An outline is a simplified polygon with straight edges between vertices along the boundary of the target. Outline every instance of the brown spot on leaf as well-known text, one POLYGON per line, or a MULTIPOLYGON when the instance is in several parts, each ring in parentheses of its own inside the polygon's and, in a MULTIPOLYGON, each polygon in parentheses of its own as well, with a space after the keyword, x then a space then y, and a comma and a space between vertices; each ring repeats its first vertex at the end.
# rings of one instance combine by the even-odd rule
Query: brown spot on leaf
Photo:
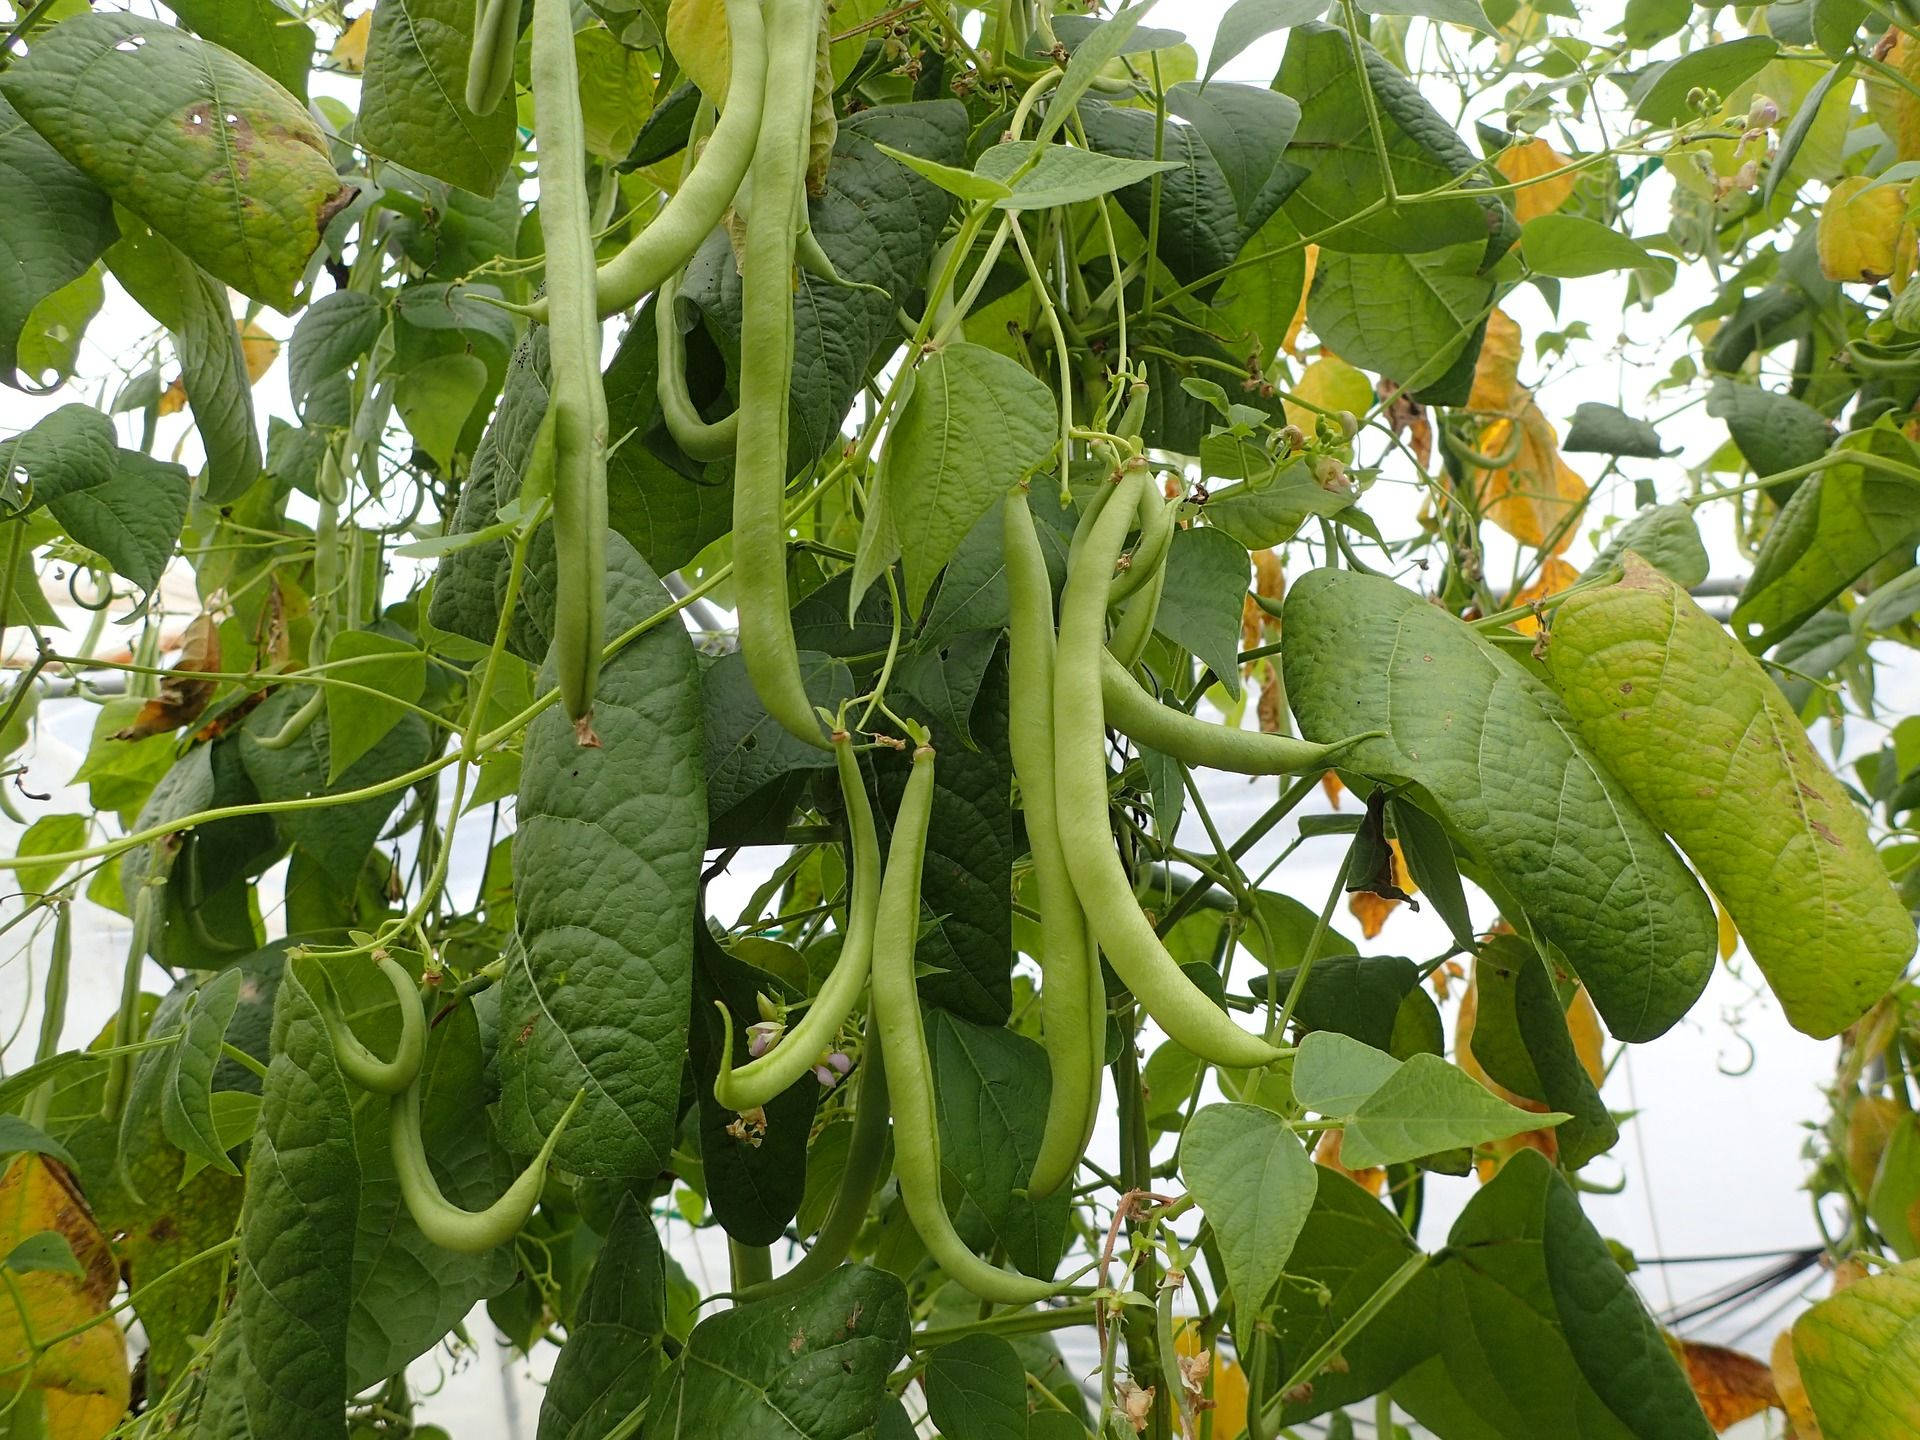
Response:
POLYGON ((1809 827, 1823 839, 1836 848, 1845 848, 1844 843, 1825 825, 1817 821, 1809 820, 1809 827))
POLYGON ((343 184, 320 205, 316 218, 316 231, 323 234, 330 221, 349 205, 358 193, 358 186, 343 184))

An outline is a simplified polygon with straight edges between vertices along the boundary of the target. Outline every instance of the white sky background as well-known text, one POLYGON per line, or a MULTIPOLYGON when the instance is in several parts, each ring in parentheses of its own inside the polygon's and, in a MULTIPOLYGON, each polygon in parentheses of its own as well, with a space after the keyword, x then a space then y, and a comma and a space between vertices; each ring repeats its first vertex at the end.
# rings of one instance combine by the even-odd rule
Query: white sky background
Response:
MULTIPOLYGON (((1638 1112, 1615 1151, 1585 1172, 1622 1193, 1585 1196, 1586 1212, 1603 1231, 1645 1257, 1776 1250, 1819 1243, 1803 1185, 1806 1126, 1826 1113, 1820 1087, 1831 1071, 1835 1048, 1791 1032, 1768 996, 1747 979, 1745 952, 1715 978, 1695 1013, 1657 1043, 1636 1048, 1616 1066, 1604 1093, 1614 1110, 1638 1112)), ((1622 310, 1623 276, 1566 282, 1558 320, 1530 286, 1505 300, 1527 341, 1521 376, 1561 428, 1581 400, 1602 399, 1652 419, 1698 395, 1647 397, 1648 389, 1680 355, 1697 350, 1679 323, 1716 285, 1703 266, 1693 266, 1649 309, 1622 310), (1550 369, 1531 359, 1534 336, 1579 319, 1593 332, 1550 369)), ((176 370, 166 346, 147 347, 151 324, 109 277, 107 306, 89 330, 77 379, 55 396, 33 397, 0 388, 0 436, 25 428, 61 403, 109 401, 124 379, 159 358, 168 377, 176 370)), ((540 1399, 523 1366, 512 1362, 496 1381, 489 1338, 424 1412, 462 1438, 530 1435, 540 1399)), ((1623 476, 1599 500, 1568 557, 1577 565, 1592 555, 1591 526, 1633 509, 1631 479, 1652 478, 1669 499, 1726 434, 1697 404, 1661 425, 1664 443, 1685 447, 1674 460, 1622 462, 1623 476)), ((124 920, 82 904, 66 1042, 77 1045, 96 1032, 115 1006, 126 939, 124 920)), ((30 817, 86 809, 86 791, 66 785, 85 752, 94 711, 77 701, 46 704, 24 784, 47 802, 16 800, 30 817)), ((38 1021, 34 988, 45 958, 18 949, 19 930, 0 944, 0 1043, 5 1069, 29 1062, 38 1021)), ((1719 1322, 1679 1327, 1690 1336, 1735 1344, 1762 1355, 1804 1288, 1796 1283, 1719 1322)), ((1758 1267, 1737 1263, 1642 1269, 1637 1280, 1656 1309, 1699 1295, 1758 1267)), ((1271 802, 1275 783, 1208 774, 1204 793, 1224 834, 1236 835, 1271 802)), ((1444 928, 1429 909, 1401 909, 1362 951, 1430 957, 1450 947, 1444 928)), ((1273 882, 1317 911, 1333 878, 1343 839, 1305 845, 1273 882)), ((1149 23, 1182 29, 1204 57, 1226 0, 1163 0, 1149 23)), ((1430 1177, 1421 1240, 1432 1249, 1474 1189, 1473 1180, 1430 1177)), ((1366 504, 1388 536, 1411 534, 1419 493, 1403 481, 1376 486, 1366 504)), ((778 856, 751 852, 713 890, 714 911, 732 918, 778 856)), ((724 1286, 724 1248, 673 1224, 668 1233, 687 1268, 703 1285, 724 1286)), ((1698 512, 1719 579, 1746 572, 1731 534, 1732 507, 1721 503, 1698 512)), ((1284 39, 1271 36, 1228 64, 1218 78, 1266 85, 1277 68, 1284 39)), ((472 887, 487 838, 484 813, 459 827, 454 885, 472 887)), ((1891 663, 1882 669, 1880 701, 1895 716, 1920 708, 1913 667, 1891 663)), ((1631 228, 1644 235, 1665 229, 1670 181, 1655 175, 1636 199, 1631 228)), ((156 451, 198 466, 198 441, 185 414, 161 420, 156 451)), ((254 391, 262 433, 270 414, 292 418, 282 357, 254 391)), ((197 609, 188 574, 167 595, 171 636, 197 609)), ((1855 721, 1846 738, 1849 755, 1879 746, 1883 726, 1855 721)), ((1489 583, 1503 585, 1512 552, 1491 528, 1489 583)), ((1288 825, 1247 858, 1251 875, 1294 836, 1288 825)), ((1548 129, 1561 150, 1600 146, 1598 132, 1576 125, 1573 146, 1548 129)), ((1430 91, 1443 114, 1455 119, 1458 97, 1445 88, 1430 91)), ((284 340, 292 321, 264 311, 259 322, 284 340)), ((1477 98, 1472 113, 1498 114, 1500 94, 1477 98)), ((1206 838, 1190 819, 1181 839, 1204 851, 1206 838)), ((1587 476, 1598 474, 1599 456, 1568 457, 1587 476)), ((349 82, 317 78, 316 89, 351 95, 349 82)), ((137 444, 137 417, 122 417, 122 442, 137 444)), ((1477 897, 1474 919, 1484 927, 1496 912, 1477 897)), ((1290 572, 1312 563, 1297 546, 1287 559, 1290 572)), ((1114 1154, 1111 1129, 1096 1138, 1097 1153, 1114 1154)), ((1339 927, 1360 939, 1343 905, 1339 927)), ((9 850, 18 828, 0 821, 9 850)), ((1318 793, 1302 811, 1326 812, 1318 793)), ((128 646, 136 634, 109 624, 128 646)), ((1458 54, 1466 32, 1448 32, 1458 54)), ((168 19, 156 4, 133 7, 168 19)), ((545 1374, 551 1350, 531 1367, 545 1374)), ((165 988, 154 969, 148 988, 165 988)), ((482 1315, 475 1334, 492 1334, 482 1315)))

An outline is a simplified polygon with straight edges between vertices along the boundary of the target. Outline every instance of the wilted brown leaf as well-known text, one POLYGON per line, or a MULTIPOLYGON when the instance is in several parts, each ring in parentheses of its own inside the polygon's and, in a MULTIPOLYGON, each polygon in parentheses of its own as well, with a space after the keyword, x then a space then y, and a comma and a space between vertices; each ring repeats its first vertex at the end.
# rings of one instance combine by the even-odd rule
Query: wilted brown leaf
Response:
POLYGON ((1768 1409, 1782 1407, 1771 1368, 1765 1363, 1742 1352, 1718 1346, 1676 1339, 1671 1341, 1703 1410, 1716 1433, 1768 1409))
POLYGON ((1495 158, 1495 167, 1507 181, 1520 187, 1510 196, 1516 217, 1522 224, 1558 209, 1574 191, 1577 177, 1573 173, 1553 174, 1571 164, 1568 158, 1555 151, 1547 141, 1536 137, 1507 147, 1495 158))
MULTIPOLYGON (((128 726, 114 733, 114 739, 133 741, 191 724, 205 709, 220 683, 171 673, 162 679, 158 695, 146 702, 128 726)), ((221 659, 218 624, 211 612, 203 612, 189 624, 183 636, 180 655, 175 671, 219 671, 221 659)))
POLYGON ((0 1177, 0 1256, 39 1232, 52 1231, 64 1238, 81 1272, 77 1275, 43 1269, 10 1275, 11 1301, 0 1305, 0 1379, 0 1404, 6 1404, 24 1384, 30 1393, 13 1404, 41 1408, 45 1422, 38 1432, 71 1440, 100 1440, 118 1425, 129 1403, 130 1383, 124 1336, 112 1321, 108 1307, 119 1281, 112 1252, 70 1174, 57 1162, 32 1153, 15 1157, 0 1177), (28 1330, 37 1337, 76 1331, 33 1358, 27 1339, 28 1330))

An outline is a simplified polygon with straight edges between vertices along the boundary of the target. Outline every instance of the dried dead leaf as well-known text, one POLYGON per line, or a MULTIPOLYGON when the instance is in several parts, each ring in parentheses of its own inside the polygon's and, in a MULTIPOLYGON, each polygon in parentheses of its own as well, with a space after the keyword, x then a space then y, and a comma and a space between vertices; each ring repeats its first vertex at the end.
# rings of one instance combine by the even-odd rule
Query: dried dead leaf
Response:
POLYGON ((1433 432, 1427 408, 1404 392, 1397 383, 1383 379, 1376 385, 1376 396, 1386 404, 1381 417, 1393 433, 1405 439, 1408 450, 1423 471, 1429 466, 1432 458, 1433 432))
POLYGON ((125 1340, 108 1308, 120 1278, 111 1250, 71 1176, 58 1162, 32 1154, 17 1156, 0 1176, 0 1254, 6 1254, 27 1237, 50 1230, 65 1239, 81 1272, 30 1271, 10 1276, 11 1301, 0 1306, 0 1396, 4 1405, 25 1385, 30 1394, 13 1403, 27 1406, 37 1400, 45 1415, 44 1433, 68 1440, 102 1440, 125 1416, 131 1390, 125 1340), (74 1332, 33 1358, 27 1339, 28 1330, 36 1337, 74 1332))
POLYGON ((1738 1350, 1690 1341, 1670 1340, 1705 1414, 1716 1433, 1770 1408, 1780 1408, 1782 1401, 1775 1384, 1773 1372, 1767 1364, 1738 1350))
POLYGON ((1565 169, 1572 161, 1554 150, 1546 140, 1536 137, 1507 147, 1495 158, 1495 167, 1507 181, 1519 187, 1512 195, 1510 201, 1521 224, 1559 209, 1576 189, 1577 175, 1565 169))
MULTIPOLYGON (((158 695, 144 703, 130 724, 113 735, 116 740, 134 741, 191 724, 206 708, 220 682, 171 673, 162 679, 158 695)), ((211 612, 202 612, 189 624, 183 636, 176 672, 219 671, 221 659, 218 623, 211 612)))

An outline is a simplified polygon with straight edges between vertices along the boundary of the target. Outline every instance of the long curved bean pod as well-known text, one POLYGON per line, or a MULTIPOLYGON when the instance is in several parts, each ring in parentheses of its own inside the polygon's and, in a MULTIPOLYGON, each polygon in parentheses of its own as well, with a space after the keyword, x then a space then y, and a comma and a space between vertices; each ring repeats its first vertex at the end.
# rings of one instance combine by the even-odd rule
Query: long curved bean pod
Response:
POLYGON ((1010 604, 1010 753, 1020 785, 1035 873, 1041 929, 1042 1019, 1051 1083, 1045 1129, 1028 1188, 1035 1195, 1048 1195, 1073 1174, 1091 1136, 1101 1084, 1106 1007, 1098 957, 1067 868, 1055 813, 1053 718, 1055 650, 1051 582, 1025 493, 1017 492, 1005 499, 1003 548, 1010 604))
POLYGON ((563 703, 585 743, 591 739, 590 716, 605 640, 607 410, 600 366, 600 322, 594 307, 593 237, 584 164, 584 127, 568 0, 537 0, 533 27, 532 74, 540 148, 540 205, 545 239, 554 453, 553 524, 557 556, 553 659, 563 703))
POLYGON ((347 1079, 372 1093, 398 1095, 414 1083, 425 1054, 427 1029, 417 984, 405 968, 388 956, 380 955, 376 963, 390 983, 400 1009, 401 1032, 393 1060, 383 1060, 354 1035, 325 986, 315 997, 333 1046, 336 1062, 347 1079))
MULTIPOLYGON (((1109 583, 1138 499, 1130 493, 1110 500, 1069 573, 1063 597, 1055 688, 1056 804, 1069 872, 1100 947, 1123 982, 1168 1035, 1207 1062, 1243 1069, 1273 1062, 1282 1052, 1265 1040, 1242 1029, 1184 975, 1143 914, 1109 834, 1104 705, 1098 701, 1109 583)), ((1135 472, 1122 485, 1151 484, 1144 472, 1135 472)))
POLYGON ((811 1070, 831 1044, 867 984, 873 947, 875 921, 881 885, 881 862, 873 814, 848 733, 836 732, 833 744, 848 820, 851 876, 847 927, 838 961, 798 1024, 771 1049, 736 1069, 732 1067, 733 1021, 721 1004, 724 1019, 721 1064, 714 1083, 714 1099, 728 1110, 743 1111, 768 1103, 811 1070))
MULTIPOLYGON (((761 128, 768 76, 768 41, 760 0, 728 0, 726 10, 729 30, 730 70, 726 103, 715 129, 686 179, 651 222, 619 252, 598 269, 595 278, 598 316, 605 318, 631 307, 682 268, 721 221, 753 160, 761 128)), ((521 312, 540 322, 546 319, 548 302, 537 299, 521 312)), ((806 62, 809 106, 811 102, 812 36, 807 37, 806 62)))
POLYGON ((1325 745, 1208 721, 1156 701, 1109 651, 1101 660, 1101 694, 1108 725, 1141 744, 1152 747, 1188 765, 1252 775, 1315 774, 1331 768, 1348 748, 1385 732, 1371 731, 1325 745))
POLYGON ((826 1218, 805 1256, 785 1273, 737 1293, 735 1302, 744 1303, 789 1294, 822 1278, 845 1260, 867 1216, 872 1197, 882 1179, 888 1129, 888 1090, 883 1058, 876 1034, 871 1035, 860 1062, 853 1130, 840 1183, 826 1218))
POLYGON ((753 688, 768 713, 793 735, 815 745, 826 744, 801 677, 788 602, 784 494, 788 473, 789 388, 795 345, 792 290, 797 214, 804 201, 804 147, 811 107, 816 31, 822 19, 817 0, 772 0, 767 96, 754 162, 755 202, 748 218, 742 268, 742 325, 733 527, 733 547, 740 647, 753 688))
POLYGON ((678 278, 670 275, 659 287, 655 304, 657 376, 656 391, 666 429, 680 449, 691 459, 706 462, 732 456, 736 445, 739 417, 737 409, 718 421, 709 422, 698 413, 687 387, 685 340, 673 308, 678 289, 678 278))
POLYGON ((522 1228, 540 1197, 551 1154, 585 1093, 577 1093, 532 1161, 493 1204, 481 1211, 469 1211, 446 1200, 432 1174, 422 1140, 418 1080, 390 1101, 390 1150, 404 1205, 423 1235, 436 1246, 461 1253, 480 1254, 508 1241, 522 1228))
POLYGON ((465 88, 466 105, 475 115, 486 116, 496 109, 512 85, 518 21, 521 7, 518 0, 475 0, 475 16, 465 88))
POLYGON ((954 1231, 942 1193, 941 1163, 932 1074, 914 976, 914 954, 919 925, 921 875, 933 794, 934 750, 923 744, 914 752, 912 769, 896 818, 877 919, 872 987, 872 1012, 884 1052, 894 1128, 895 1166, 902 1203, 933 1260, 953 1281, 981 1299, 1000 1304, 1029 1304, 1059 1293, 1064 1287, 996 1267, 972 1252, 954 1231))

